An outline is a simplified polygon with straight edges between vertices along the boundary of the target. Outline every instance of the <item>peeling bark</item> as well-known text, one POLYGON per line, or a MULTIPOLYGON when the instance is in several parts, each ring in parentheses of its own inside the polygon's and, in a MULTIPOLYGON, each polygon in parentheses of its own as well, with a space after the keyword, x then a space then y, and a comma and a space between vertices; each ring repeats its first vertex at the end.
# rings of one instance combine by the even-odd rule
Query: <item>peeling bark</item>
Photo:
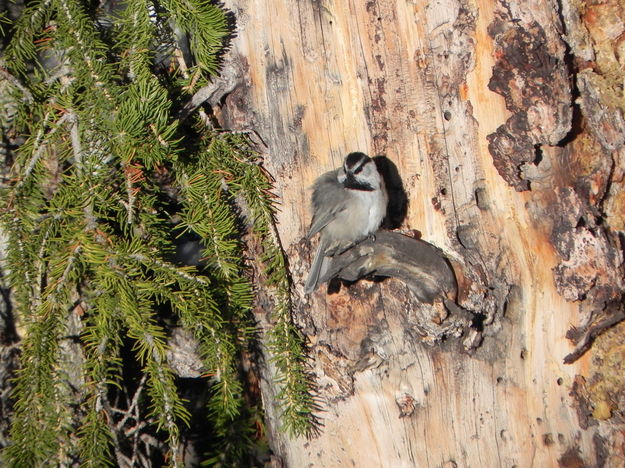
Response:
POLYGON ((540 146, 545 144, 556 145, 566 136, 571 127, 572 111, 572 101, 567 70, 563 65, 564 48, 557 39, 549 42, 545 31, 537 21, 527 24, 514 19, 506 12, 497 17, 488 28, 489 34, 494 40, 496 61, 489 84, 489 89, 503 96, 506 102, 506 108, 513 114, 495 133, 488 136, 490 153, 493 157, 494 164, 502 177, 517 190, 527 190, 530 182, 524 178, 522 172, 523 165, 537 160, 540 146), (553 55, 550 49, 555 49, 553 55))

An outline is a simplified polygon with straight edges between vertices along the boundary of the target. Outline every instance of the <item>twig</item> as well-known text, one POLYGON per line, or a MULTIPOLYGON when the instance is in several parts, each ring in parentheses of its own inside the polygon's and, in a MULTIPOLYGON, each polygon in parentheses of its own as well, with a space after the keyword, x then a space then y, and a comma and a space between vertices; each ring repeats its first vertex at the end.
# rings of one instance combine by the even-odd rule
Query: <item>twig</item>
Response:
MULTIPOLYGON (((70 135, 71 142, 76 166, 80 172, 86 175, 86 171, 84 167, 83 153, 78 124, 78 119, 75 113, 71 112, 69 114, 69 121, 71 122, 70 135)), ((93 207, 91 203, 85 205, 83 211, 85 215, 86 226, 85 227, 86 230, 95 230, 97 223, 93 211, 93 207)))
POLYGON ((199 89, 191 98, 181 109, 178 114, 178 120, 183 121, 194 111, 201 105, 211 97, 219 87, 218 84, 213 82, 199 89))
POLYGON ((189 281, 195 282, 199 283, 204 286, 209 286, 210 282, 200 277, 190 275, 182 271, 174 265, 168 262, 162 261, 144 256, 143 254, 130 254, 129 257, 134 260, 144 264, 152 264, 157 266, 163 269, 167 270, 174 275, 179 276, 189 281))
POLYGON ((0 74, 23 93, 25 97, 27 102, 32 102, 34 98, 32 94, 19 80, 19 79, 12 75, 7 69, 2 66, 0 69, 0 74))
POLYGON ((136 410, 138 410, 138 406, 139 398, 143 390, 147 377, 148 376, 144 374, 141 379, 129 406, 127 410, 123 411, 118 409, 116 410, 124 414, 124 417, 118 422, 116 426, 116 430, 122 432, 123 427, 131 416, 138 421, 138 417, 132 413, 136 410))
POLYGON ((617 324, 625 319, 625 311, 620 310, 587 329, 584 334, 579 340, 574 351, 567 355, 564 359, 564 364, 571 364, 580 358, 590 347, 597 337, 609 328, 617 324))

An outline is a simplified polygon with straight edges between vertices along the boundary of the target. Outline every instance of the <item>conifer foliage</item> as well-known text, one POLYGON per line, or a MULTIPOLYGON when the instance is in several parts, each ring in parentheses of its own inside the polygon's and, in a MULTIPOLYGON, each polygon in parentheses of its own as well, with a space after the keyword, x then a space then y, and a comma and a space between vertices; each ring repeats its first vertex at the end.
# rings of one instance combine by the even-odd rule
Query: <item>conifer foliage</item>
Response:
POLYGON ((284 425, 296 435, 312 430, 314 406, 300 338, 290 319, 290 294, 284 255, 273 232, 273 198, 270 180, 243 135, 214 130, 196 113, 182 122, 177 117, 184 103, 218 71, 218 56, 230 31, 224 10, 205 0, 133 0, 96 4, 82 0, 33 0, 10 22, 7 15, 0 17, 6 40, 2 62, 2 127, 4 140, 15 145, 8 180, 3 184, 1 224, 7 242, 5 264, 22 340, 20 368, 15 380, 14 409, 9 445, 2 453, 3 463, 10 466, 151 466, 152 452, 158 452, 169 466, 182 466, 181 433, 192 418, 168 360, 168 333, 172 324, 183 327, 195 338, 210 387, 208 411, 216 440, 224 438, 206 458, 214 464, 235 465, 251 428, 241 423, 245 415, 239 357, 256 335, 251 316, 255 292, 245 259, 244 233, 261 244, 268 287, 275 289, 274 329, 268 340, 279 374, 284 425), (180 265, 174 254, 176 237, 192 235, 202 242, 204 261, 200 267, 180 265), (178 44, 186 38, 194 63, 186 63, 178 44))

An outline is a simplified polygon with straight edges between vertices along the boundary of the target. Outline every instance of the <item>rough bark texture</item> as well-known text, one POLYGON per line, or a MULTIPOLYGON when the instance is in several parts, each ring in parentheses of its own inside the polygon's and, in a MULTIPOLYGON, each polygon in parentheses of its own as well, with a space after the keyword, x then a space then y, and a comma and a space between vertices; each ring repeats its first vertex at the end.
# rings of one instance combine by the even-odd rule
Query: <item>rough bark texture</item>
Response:
POLYGON ((254 131, 262 141, 266 167, 274 177, 281 202, 278 230, 290 262, 296 305, 295 318, 308 339, 323 408, 321 433, 316 438, 291 440, 277 431, 277 412, 271 400, 275 390, 267 374, 262 385, 274 452, 285 466, 507 466, 623 466, 623 348, 618 339, 623 308, 624 142, 622 71, 625 58, 625 15, 619 2, 455 0, 405 1, 271 0, 227 0, 238 27, 229 56, 240 70, 239 81, 215 112, 225 129, 254 131), (377 282, 364 280, 329 291, 323 286, 310 297, 303 297, 303 284, 314 248, 303 239, 310 220, 309 189, 316 176, 337 166, 351 150, 384 157, 402 180, 393 184, 390 226, 418 230, 423 240, 440 248, 452 265, 458 282, 457 309, 450 314, 443 301, 423 302, 398 278, 377 282))

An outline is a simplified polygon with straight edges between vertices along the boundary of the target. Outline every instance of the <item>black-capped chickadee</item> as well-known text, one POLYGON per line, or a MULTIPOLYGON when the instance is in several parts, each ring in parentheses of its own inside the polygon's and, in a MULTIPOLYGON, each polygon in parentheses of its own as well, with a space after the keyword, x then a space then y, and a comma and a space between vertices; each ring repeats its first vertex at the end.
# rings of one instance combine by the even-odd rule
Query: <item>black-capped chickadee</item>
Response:
POLYGON ((375 162, 368 156, 360 152, 354 152, 347 156, 342 167, 322 175, 314 182, 312 198, 313 217, 307 239, 320 232, 320 241, 305 287, 305 293, 310 294, 318 285, 319 279, 327 269, 333 256, 341 253, 377 231, 387 212, 388 196, 383 179, 377 169, 375 162))

